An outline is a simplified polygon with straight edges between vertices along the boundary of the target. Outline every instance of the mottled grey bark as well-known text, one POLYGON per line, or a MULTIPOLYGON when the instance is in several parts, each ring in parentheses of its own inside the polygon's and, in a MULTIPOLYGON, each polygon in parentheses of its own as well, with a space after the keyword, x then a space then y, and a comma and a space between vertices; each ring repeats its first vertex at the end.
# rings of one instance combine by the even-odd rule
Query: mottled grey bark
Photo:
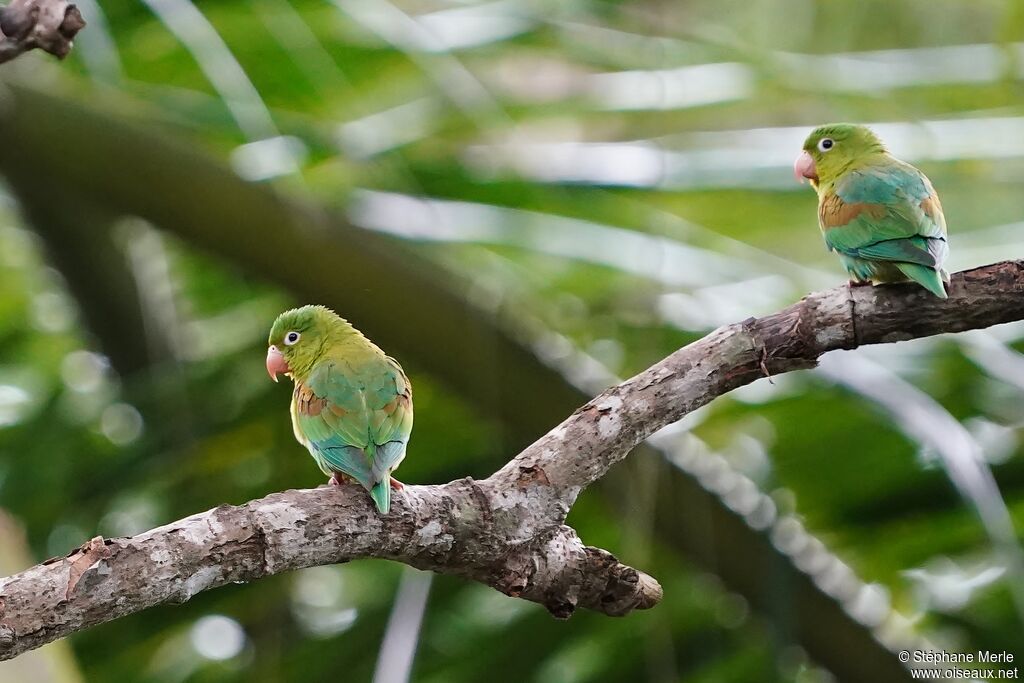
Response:
POLYGON ((948 300, 938 300, 917 286, 841 287, 815 294, 776 314, 723 327, 592 400, 486 480, 465 479, 438 486, 410 486, 395 495, 391 514, 379 517, 361 488, 352 486, 275 493, 242 506, 222 506, 128 539, 94 540, 69 554, 0 581, 0 660, 72 633, 163 602, 184 602, 196 593, 231 582, 243 582, 298 568, 375 557, 478 581, 510 595, 542 603, 555 617, 569 617, 578 606, 617 616, 656 605, 663 593, 655 579, 622 564, 606 551, 585 546, 564 520, 580 491, 599 478, 644 438, 718 396, 766 375, 810 367, 827 351, 979 328, 1024 319, 1024 262, 1003 262, 954 275, 948 300))
POLYGON ((568 617, 578 605, 615 616, 658 603, 662 590, 655 580, 621 564, 606 551, 584 546, 572 528, 536 516, 519 517, 518 510, 532 510, 531 501, 545 485, 526 475, 509 490, 494 481, 461 480, 438 486, 409 486, 393 495, 392 512, 379 516, 362 488, 354 485, 279 492, 241 506, 222 506, 130 538, 94 539, 64 558, 56 558, 0 581, 0 661, 70 633, 165 602, 185 602, 199 592, 233 582, 247 582, 294 569, 372 557, 397 560, 410 565, 479 581, 511 595, 544 604, 557 617, 568 617))
POLYGON ((71 51, 73 38, 85 25, 85 21, 76 6, 66 0, 12 0, 7 6, 0 8, 0 63, 8 61, 31 49, 39 48, 61 59, 71 51))

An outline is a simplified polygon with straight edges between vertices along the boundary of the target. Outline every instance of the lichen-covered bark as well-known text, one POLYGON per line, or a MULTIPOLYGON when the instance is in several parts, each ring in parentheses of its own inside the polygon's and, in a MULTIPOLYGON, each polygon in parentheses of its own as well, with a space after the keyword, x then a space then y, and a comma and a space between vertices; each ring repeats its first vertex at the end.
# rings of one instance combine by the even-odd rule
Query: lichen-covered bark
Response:
POLYGON ((490 483, 465 479, 438 486, 409 486, 393 495, 392 512, 380 517, 361 487, 349 486, 285 491, 239 506, 221 506, 130 538, 94 539, 62 558, 56 558, 0 581, 0 659, 7 659, 69 633, 165 602, 184 602, 201 591, 296 569, 373 557, 397 560, 417 567, 480 581, 507 594, 544 604, 556 617, 568 617, 579 606, 615 615, 655 605, 661 597, 660 585, 651 578, 621 564, 606 551, 586 547, 570 527, 550 522, 528 529, 497 513, 506 505, 528 508, 534 486, 503 492, 490 483))
POLYGON ((61 59, 71 51, 73 39, 85 25, 85 21, 76 6, 66 0, 12 0, 7 6, 0 8, 0 63, 8 61, 31 49, 39 48, 61 59))
POLYGON ((69 554, 0 581, 0 660, 71 633, 164 602, 182 602, 199 592, 231 582, 243 582, 294 569, 370 557, 391 559, 417 567, 479 581, 510 595, 542 603, 555 617, 569 617, 578 606, 616 616, 655 605, 663 595, 655 579, 622 564, 606 551, 586 546, 563 520, 581 490, 599 478, 644 438, 718 396, 764 376, 813 366, 819 356, 831 350, 980 328, 1024 318, 1024 262, 1003 262, 954 275, 948 300, 938 300, 916 286, 841 287, 812 295, 776 314, 723 327, 592 400, 485 481, 461 480, 438 486, 409 486, 394 496, 392 513, 379 517, 360 487, 332 487, 276 493, 241 506, 223 506, 128 539, 95 539, 69 554))

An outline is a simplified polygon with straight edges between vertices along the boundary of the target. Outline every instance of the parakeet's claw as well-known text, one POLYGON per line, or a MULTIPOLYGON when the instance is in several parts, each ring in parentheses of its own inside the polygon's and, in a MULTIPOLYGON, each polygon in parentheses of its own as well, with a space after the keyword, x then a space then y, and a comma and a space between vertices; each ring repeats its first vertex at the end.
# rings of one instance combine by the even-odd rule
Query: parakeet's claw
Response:
POLYGON ((394 490, 400 490, 404 489, 405 485, 403 483, 392 477, 390 480, 390 487, 394 490))
POLYGON ((342 473, 334 472, 328 481, 328 485, 340 486, 344 485, 350 481, 352 478, 342 473))

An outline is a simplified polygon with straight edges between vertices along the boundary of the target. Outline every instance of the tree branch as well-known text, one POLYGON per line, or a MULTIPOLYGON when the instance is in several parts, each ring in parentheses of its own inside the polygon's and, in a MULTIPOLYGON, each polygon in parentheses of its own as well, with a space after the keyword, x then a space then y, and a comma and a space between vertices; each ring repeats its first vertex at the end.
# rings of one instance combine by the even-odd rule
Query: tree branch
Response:
POLYGON ((73 38, 86 24, 78 8, 66 0, 12 0, 8 5, 0 9, 0 63, 7 62, 32 49, 39 48, 62 59, 71 51, 73 38))
POLYGON ((722 327, 589 402, 485 481, 465 479, 437 486, 410 486, 395 496, 392 514, 378 517, 365 494, 357 487, 286 491, 239 506, 223 506, 128 539, 94 540, 69 554, 0 581, 0 660, 85 628, 168 601, 185 602, 195 593, 232 582, 245 582, 292 569, 374 557, 479 581, 510 595, 542 603, 555 617, 568 618, 578 606, 617 616, 656 605, 662 590, 653 578, 621 564, 606 551, 585 546, 564 520, 580 491, 599 478, 643 439, 724 393, 769 374, 808 368, 825 352, 973 329, 1024 319, 1024 262, 1003 262, 954 275, 948 300, 938 300, 916 286, 842 287, 811 295, 777 314, 722 327))
POLYGON ((248 582, 290 570, 371 557, 396 560, 412 566, 473 579, 510 595, 542 603, 557 617, 568 617, 578 605, 615 616, 655 605, 661 598, 661 588, 655 580, 621 564, 606 551, 584 546, 571 528, 548 520, 523 519, 507 510, 532 509, 530 501, 544 485, 536 482, 511 490, 501 490, 496 482, 465 479, 438 486, 409 486, 394 495, 391 514, 378 516, 361 487, 351 486, 285 491, 239 506, 225 505, 127 539, 94 539, 64 558, 56 558, 0 582, 0 661, 87 627, 166 602, 185 602, 198 592, 234 582, 248 582))

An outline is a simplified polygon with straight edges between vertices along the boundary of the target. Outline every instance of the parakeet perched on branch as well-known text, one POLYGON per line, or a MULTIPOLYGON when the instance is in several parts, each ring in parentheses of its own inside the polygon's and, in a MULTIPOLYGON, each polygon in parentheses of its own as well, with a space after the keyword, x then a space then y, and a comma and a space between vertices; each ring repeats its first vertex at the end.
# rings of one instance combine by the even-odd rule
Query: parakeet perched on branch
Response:
POLYGON ((798 180, 808 179, 817 192, 819 224, 828 248, 837 254, 855 283, 882 283, 912 280, 940 298, 947 298, 944 283, 950 279, 943 266, 948 253, 945 221, 938 197, 928 178, 918 169, 891 156, 877 136, 865 126, 842 123, 818 127, 808 137, 794 165, 794 174, 798 180))
POLYGON ((282 373, 290 376, 295 384, 290 411, 296 439, 307 448, 323 472, 331 477, 331 483, 340 484, 346 478, 354 479, 368 490, 379 511, 386 514, 390 507, 390 489, 403 487, 390 476, 404 458, 413 423, 412 387, 398 362, 388 356, 343 318, 324 306, 304 306, 281 314, 274 323, 269 336, 266 366, 272 380, 282 373))

